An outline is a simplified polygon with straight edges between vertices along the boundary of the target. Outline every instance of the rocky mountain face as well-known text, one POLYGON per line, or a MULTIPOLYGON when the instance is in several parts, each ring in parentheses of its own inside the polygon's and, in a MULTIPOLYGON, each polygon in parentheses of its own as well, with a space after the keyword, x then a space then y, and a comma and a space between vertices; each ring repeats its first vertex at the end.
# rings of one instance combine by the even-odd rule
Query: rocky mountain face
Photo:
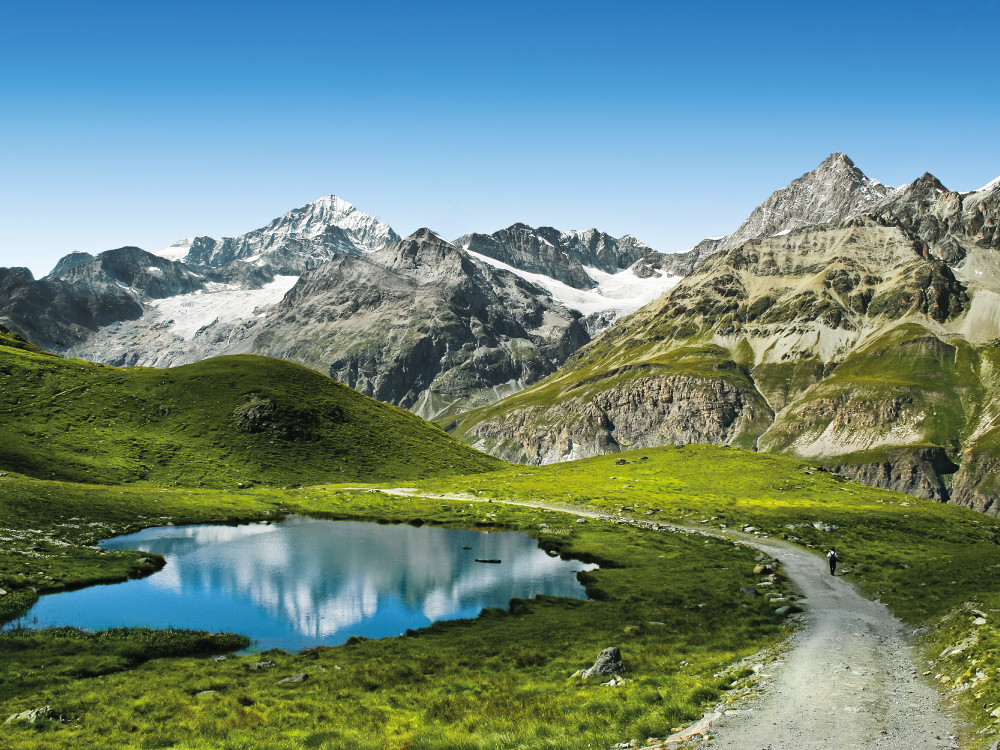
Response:
POLYGON ((491 258, 523 271, 542 274, 578 289, 589 289, 598 285, 584 268, 589 266, 611 274, 626 269, 650 254, 661 255, 630 235, 617 239, 595 229, 583 231, 562 232, 550 227, 533 228, 523 224, 516 224, 491 234, 469 234, 456 239, 453 244, 465 250, 491 258))
MULTIPOLYGON (((1000 183, 972 193, 954 193, 927 174, 913 183, 874 200, 859 187, 861 206, 846 219, 775 232, 714 253, 665 296, 616 324, 573 356, 558 373, 516 395, 457 419, 448 427, 465 440, 511 461, 542 463, 664 443, 715 442, 804 457, 860 481, 997 513, 999 488, 992 472, 1000 463, 1000 392, 995 377, 1000 361, 1000 277, 997 273, 1000 183)), ((751 226, 762 227, 767 213, 761 210, 751 226)), ((833 158, 830 168, 841 169, 847 161, 833 158)), ((821 205, 801 198, 798 205, 821 205)))
POLYGON ((274 275, 297 275, 344 254, 359 254, 376 251, 399 239, 391 227, 336 196, 328 195, 305 206, 292 210, 264 227, 233 238, 214 239, 202 236, 182 240, 161 252, 163 256, 196 267, 220 268, 237 261, 268 267, 274 275))
POLYGON ((501 394, 512 393, 550 373, 589 338, 573 313, 514 274, 480 262, 426 229, 369 256, 343 256, 304 275, 273 311, 254 340, 253 351, 302 362, 362 392, 428 416, 491 402, 501 394))
POLYGON ((706 259, 714 254, 734 248, 750 240, 780 235, 802 227, 840 221, 877 203, 891 193, 892 189, 866 176, 844 153, 833 153, 814 170, 804 174, 785 187, 776 191, 757 207, 736 231, 728 235, 703 240, 690 250, 669 257, 665 269, 678 275, 688 276, 706 259))

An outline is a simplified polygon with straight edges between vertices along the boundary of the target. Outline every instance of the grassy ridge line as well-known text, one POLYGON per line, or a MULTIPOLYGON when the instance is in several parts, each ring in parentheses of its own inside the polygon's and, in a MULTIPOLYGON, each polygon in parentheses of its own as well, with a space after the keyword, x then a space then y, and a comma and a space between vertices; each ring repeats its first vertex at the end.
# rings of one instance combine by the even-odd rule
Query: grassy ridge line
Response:
POLYGON ((592 521, 582 524, 558 512, 426 498, 396 498, 383 494, 318 486, 300 491, 254 490, 238 494, 235 505, 225 505, 233 496, 205 490, 158 490, 60 486, 67 496, 65 505, 53 501, 37 519, 20 512, 28 498, 11 502, 12 486, 35 492, 52 484, 13 476, 0 486, 0 507, 19 511, 1 516, 82 541, 136 524, 132 517, 155 502, 158 517, 144 516, 137 524, 192 521, 252 509, 261 514, 294 511, 327 517, 438 524, 466 528, 519 530, 534 535, 549 552, 599 561, 603 568, 583 576, 594 602, 552 599, 513 600, 508 611, 492 610, 473 620, 441 623, 407 637, 355 643, 293 655, 269 653, 279 666, 270 672, 251 672, 247 665, 261 656, 220 661, 182 656, 186 643, 175 644, 175 658, 144 661, 144 639, 102 645, 74 632, 11 634, 0 637, 0 715, 48 704, 71 721, 9 726, 4 740, 10 748, 87 747, 259 747, 404 748, 601 747, 628 737, 663 736, 676 725, 698 717, 702 702, 716 700, 734 678, 714 676, 720 669, 777 638, 784 622, 765 597, 748 598, 738 589, 754 582, 755 553, 721 541, 592 521), (630 680, 622 689, 566 679, 611 644, 623 648, 630 680), (276 680, 293 672, 310 675, 299 688, 276 685, 276 680), (92 519, 81 528, 64 524, 85 505, 92 519), (211 697, 197 695, 204 690, 219 691, 211 697))
POLYGON ((504 464, 473 449, 404 410, 368 398, 312 370, 282 360, 251 356, 221 357, 173 369, 115 368, 78 360, 65 360, 15 341, 8 335, 0 339, 0 467, 39 478, 100 484, 145 483, 226 488, 257 484, 281 486, 354 481, 388 481, 497 469, 504 464))

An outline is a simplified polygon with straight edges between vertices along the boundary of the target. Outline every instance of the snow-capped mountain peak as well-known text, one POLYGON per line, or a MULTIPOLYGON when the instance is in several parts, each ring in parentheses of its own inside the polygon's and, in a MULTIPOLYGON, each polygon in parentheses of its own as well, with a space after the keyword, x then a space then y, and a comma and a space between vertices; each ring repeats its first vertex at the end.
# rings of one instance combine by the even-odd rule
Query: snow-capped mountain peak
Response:
POLYGON ((339 255, 371 253, 381 249, 400 238, 389 225, 358 209, 354 205, 335 195, 328 195, 288 212, 264 227, 233 238, 215 239, 203 236, 182 240, 158 252, 159 256, 191 265, 218 268, 239 260, 270 269, 273 273, 298 275, 339 255))

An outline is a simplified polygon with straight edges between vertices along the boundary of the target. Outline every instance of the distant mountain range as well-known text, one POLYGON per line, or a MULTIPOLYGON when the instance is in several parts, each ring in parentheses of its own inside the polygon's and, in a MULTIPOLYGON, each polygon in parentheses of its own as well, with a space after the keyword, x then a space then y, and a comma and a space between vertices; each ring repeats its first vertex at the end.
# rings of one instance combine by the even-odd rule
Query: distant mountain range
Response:
POLYGON ((35 280, 26 268, 0 269, 0 322, 49 350, 111 364, 173 366, 221 354, 256 353, 295 360, 367 394, 442 421, 468 442, 512 461, 541 463, 663 443, 716 442, 807 457, 862 481, 996 512, 993 473, 1000 461, 1000 393, 994 384, 1000 336, 1000 268, 997 233, 999 180, 967 194, 950 191, 929 174, 896 189, 869 178, 844 154, 833 154, 817 167, 771 195, 730 235, 706 239, 684 253, 664 254, 631 237, 517 224, 491 234, 470 234, 449 242, 425 228, 402 240, 389 226, 335 196, 324 197, 237 238, 192 237, 154 254, 134 248, 68 255, 43 279, 35 280))
POLYGON ((598 231, 568 232, 517 225, 490 235, 468 235, 451 244, 426 229, 402 240, 389 226, 336 196, 326 196, 241 236, 219 240, 203 236, 186 239, 154 254, 131 246, 97 254, 73 253, 61 259, 49 275, 36 281, 25 268, 0 269, 0 322, 51 351, 113 365, 175 366, 223 354, 255 353, 291 359, 327 374, 367 394, 432 418, 491 402, 551 374, 574 351, 617 318, 647 304, 680 279, 656 268, 662 255, 629 236, 619 239, 598 231))

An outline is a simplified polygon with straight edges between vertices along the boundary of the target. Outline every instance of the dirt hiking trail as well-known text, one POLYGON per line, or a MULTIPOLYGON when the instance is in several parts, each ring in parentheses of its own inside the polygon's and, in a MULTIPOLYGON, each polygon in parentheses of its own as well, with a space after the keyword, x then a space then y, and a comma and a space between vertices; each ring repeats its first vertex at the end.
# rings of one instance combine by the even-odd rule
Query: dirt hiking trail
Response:
MULTIPOLYGON (((804 597, 801 627, 790 639, 781 659, 767 665, 762 694, 742 705, 721 707, 684 731, 652 744, 621 745, 649 750, 698 746, 721 750, 952 750, 959 748, 956 720, 935 688, 918 680, 915 658, 905 626, 882 604, 865 598, 845 578, 830 575, 827 559, 786 542, 742 533, 669 525, 678 530, 720 536, 755 548, 780 562, 784 572, 804 597)), ((493 499, 497 503, 543 508, 598 519, 608 514, 561 505, 493 499)), ((424 493, 408 488, 381 490, 389 494, 426 496, 469 501, 487 501, 475 496, 424 493)), ((629 522, 645 523, 643 519, 620 516, 629 522)))
POLYGON ((773 676, 762 697, 737 712, 727 713, 711 727, 711 747, 747 750, 846 750, 874 748, 900 750, 945 750, 958 747, 955 723, 936 689, 919 681, 906 629, 883 605, 863 597, 854 586, 838 576, 830 576, 826 559, 787 544, 754 538, 745 542, 780 561, 786 574, 805 597, 802 629, 794 634, 782 660, 767 667, 773 676))

